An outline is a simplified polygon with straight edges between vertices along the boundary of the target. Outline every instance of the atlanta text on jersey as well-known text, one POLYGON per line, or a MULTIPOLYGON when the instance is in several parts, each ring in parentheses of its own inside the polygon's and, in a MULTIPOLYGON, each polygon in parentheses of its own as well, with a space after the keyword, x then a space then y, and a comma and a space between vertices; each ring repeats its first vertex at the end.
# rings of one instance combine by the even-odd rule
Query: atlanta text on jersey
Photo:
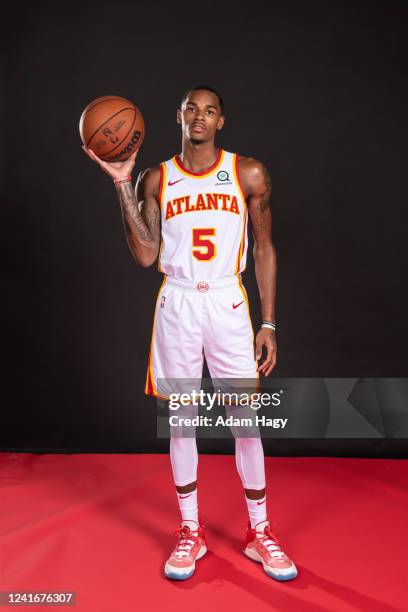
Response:
POLYGON ((166 207, 166 213, 165 217, 166 221, 171 218, 178 215, 189 212, 198 211, 219 210, 240 215, 237 196, 224 193, 207 193, 203 194, 199 193, 195 202, 190 201, 190 195, 186 195, 181 197, 176 198, 167 202, 166 207))

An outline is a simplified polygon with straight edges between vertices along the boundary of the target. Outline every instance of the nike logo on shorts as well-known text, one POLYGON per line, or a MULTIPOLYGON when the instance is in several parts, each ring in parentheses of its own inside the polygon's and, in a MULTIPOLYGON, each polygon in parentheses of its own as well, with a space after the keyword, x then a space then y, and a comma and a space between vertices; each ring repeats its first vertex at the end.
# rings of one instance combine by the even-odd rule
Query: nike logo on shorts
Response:
POLYGON ((179 495, 179 497, 180 499, 187 498, 191 496, 193 494, 191 493, 188 495, 183 495, 185 496, 179 495))
POLYGON ((264 500, 260 502, 257 502, 257 505, 263 505, 261 504, 265 503, 266 500, 264 500))
POLYGON ((180 178, 182 179, 179 179, 175 181, 168 181, 168 186, 172 186, 181 181, 185 179, 184 178, 180 178))
POLYGON ((233 303, 232 307, 234 308, 232 309, 235 309, 239 307, 244 301, 244 300, 240 302, 241 303, 235 304, 233 303))

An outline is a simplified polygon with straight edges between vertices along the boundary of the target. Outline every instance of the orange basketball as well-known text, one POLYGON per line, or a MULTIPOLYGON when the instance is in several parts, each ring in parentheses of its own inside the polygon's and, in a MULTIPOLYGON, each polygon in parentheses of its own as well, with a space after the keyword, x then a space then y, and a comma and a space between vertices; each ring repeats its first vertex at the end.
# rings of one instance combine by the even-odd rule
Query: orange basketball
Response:
POLYGON ((145 129, 143 117, 139 110, 133 103, 126 99, 118 96, 104 96, 96 99, 86 106, 80 118, 79 129, 81 138, 86 147, 92 149, 97 156, 106 161, 113 162, 125 161, 132 153, 140 147, 144 139, 145 129))

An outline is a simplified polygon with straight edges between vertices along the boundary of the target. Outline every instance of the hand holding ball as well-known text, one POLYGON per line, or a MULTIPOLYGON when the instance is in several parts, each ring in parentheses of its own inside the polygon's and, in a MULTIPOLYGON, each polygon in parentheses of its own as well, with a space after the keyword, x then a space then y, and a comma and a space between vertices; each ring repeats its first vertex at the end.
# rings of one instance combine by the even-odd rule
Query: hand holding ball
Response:
POLYGON ((131 102, 124 98, 116 96, 103 96, 88 104, 81 116, 79 124, 80 136, 86 148, 91 150, 101 159, 107 162, 124 162, 139 149, 144 139, 145 129, 143 117, 138 108, 131 102))

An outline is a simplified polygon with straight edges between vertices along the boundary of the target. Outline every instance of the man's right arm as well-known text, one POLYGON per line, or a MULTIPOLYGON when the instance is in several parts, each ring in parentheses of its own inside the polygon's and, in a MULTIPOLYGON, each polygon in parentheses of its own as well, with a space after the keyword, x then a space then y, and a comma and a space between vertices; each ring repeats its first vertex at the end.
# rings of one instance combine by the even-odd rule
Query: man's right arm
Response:
POLYGON ((143 267, 151 266, 156 261, 160 246, 160 209, 158 201, 158 197, 160 178, 160 172, 159 167, 146 170, 140 174, 134 190, 131 181, 115 184, 121 208, 123 223, 129 248, 136 262, 143 267))
POLYGON ((138 152, 138 149, 125 162, 107 162, 98 157, 93 151, 84 146, 83 150, 90 158, 100 166, 102 170, 114 180, 119 179, 116 185, 116 189, 120 204, 124 226, 129 247, 136 262, 143 267, 151 266, 157 258, 159 252, 161 236, 161 226, 159 199, 160 171, 159 167, 155 167, 140 173, 136 186, 134 191, 131 180, 120 181, 120 179, 131 175, 138 152))

